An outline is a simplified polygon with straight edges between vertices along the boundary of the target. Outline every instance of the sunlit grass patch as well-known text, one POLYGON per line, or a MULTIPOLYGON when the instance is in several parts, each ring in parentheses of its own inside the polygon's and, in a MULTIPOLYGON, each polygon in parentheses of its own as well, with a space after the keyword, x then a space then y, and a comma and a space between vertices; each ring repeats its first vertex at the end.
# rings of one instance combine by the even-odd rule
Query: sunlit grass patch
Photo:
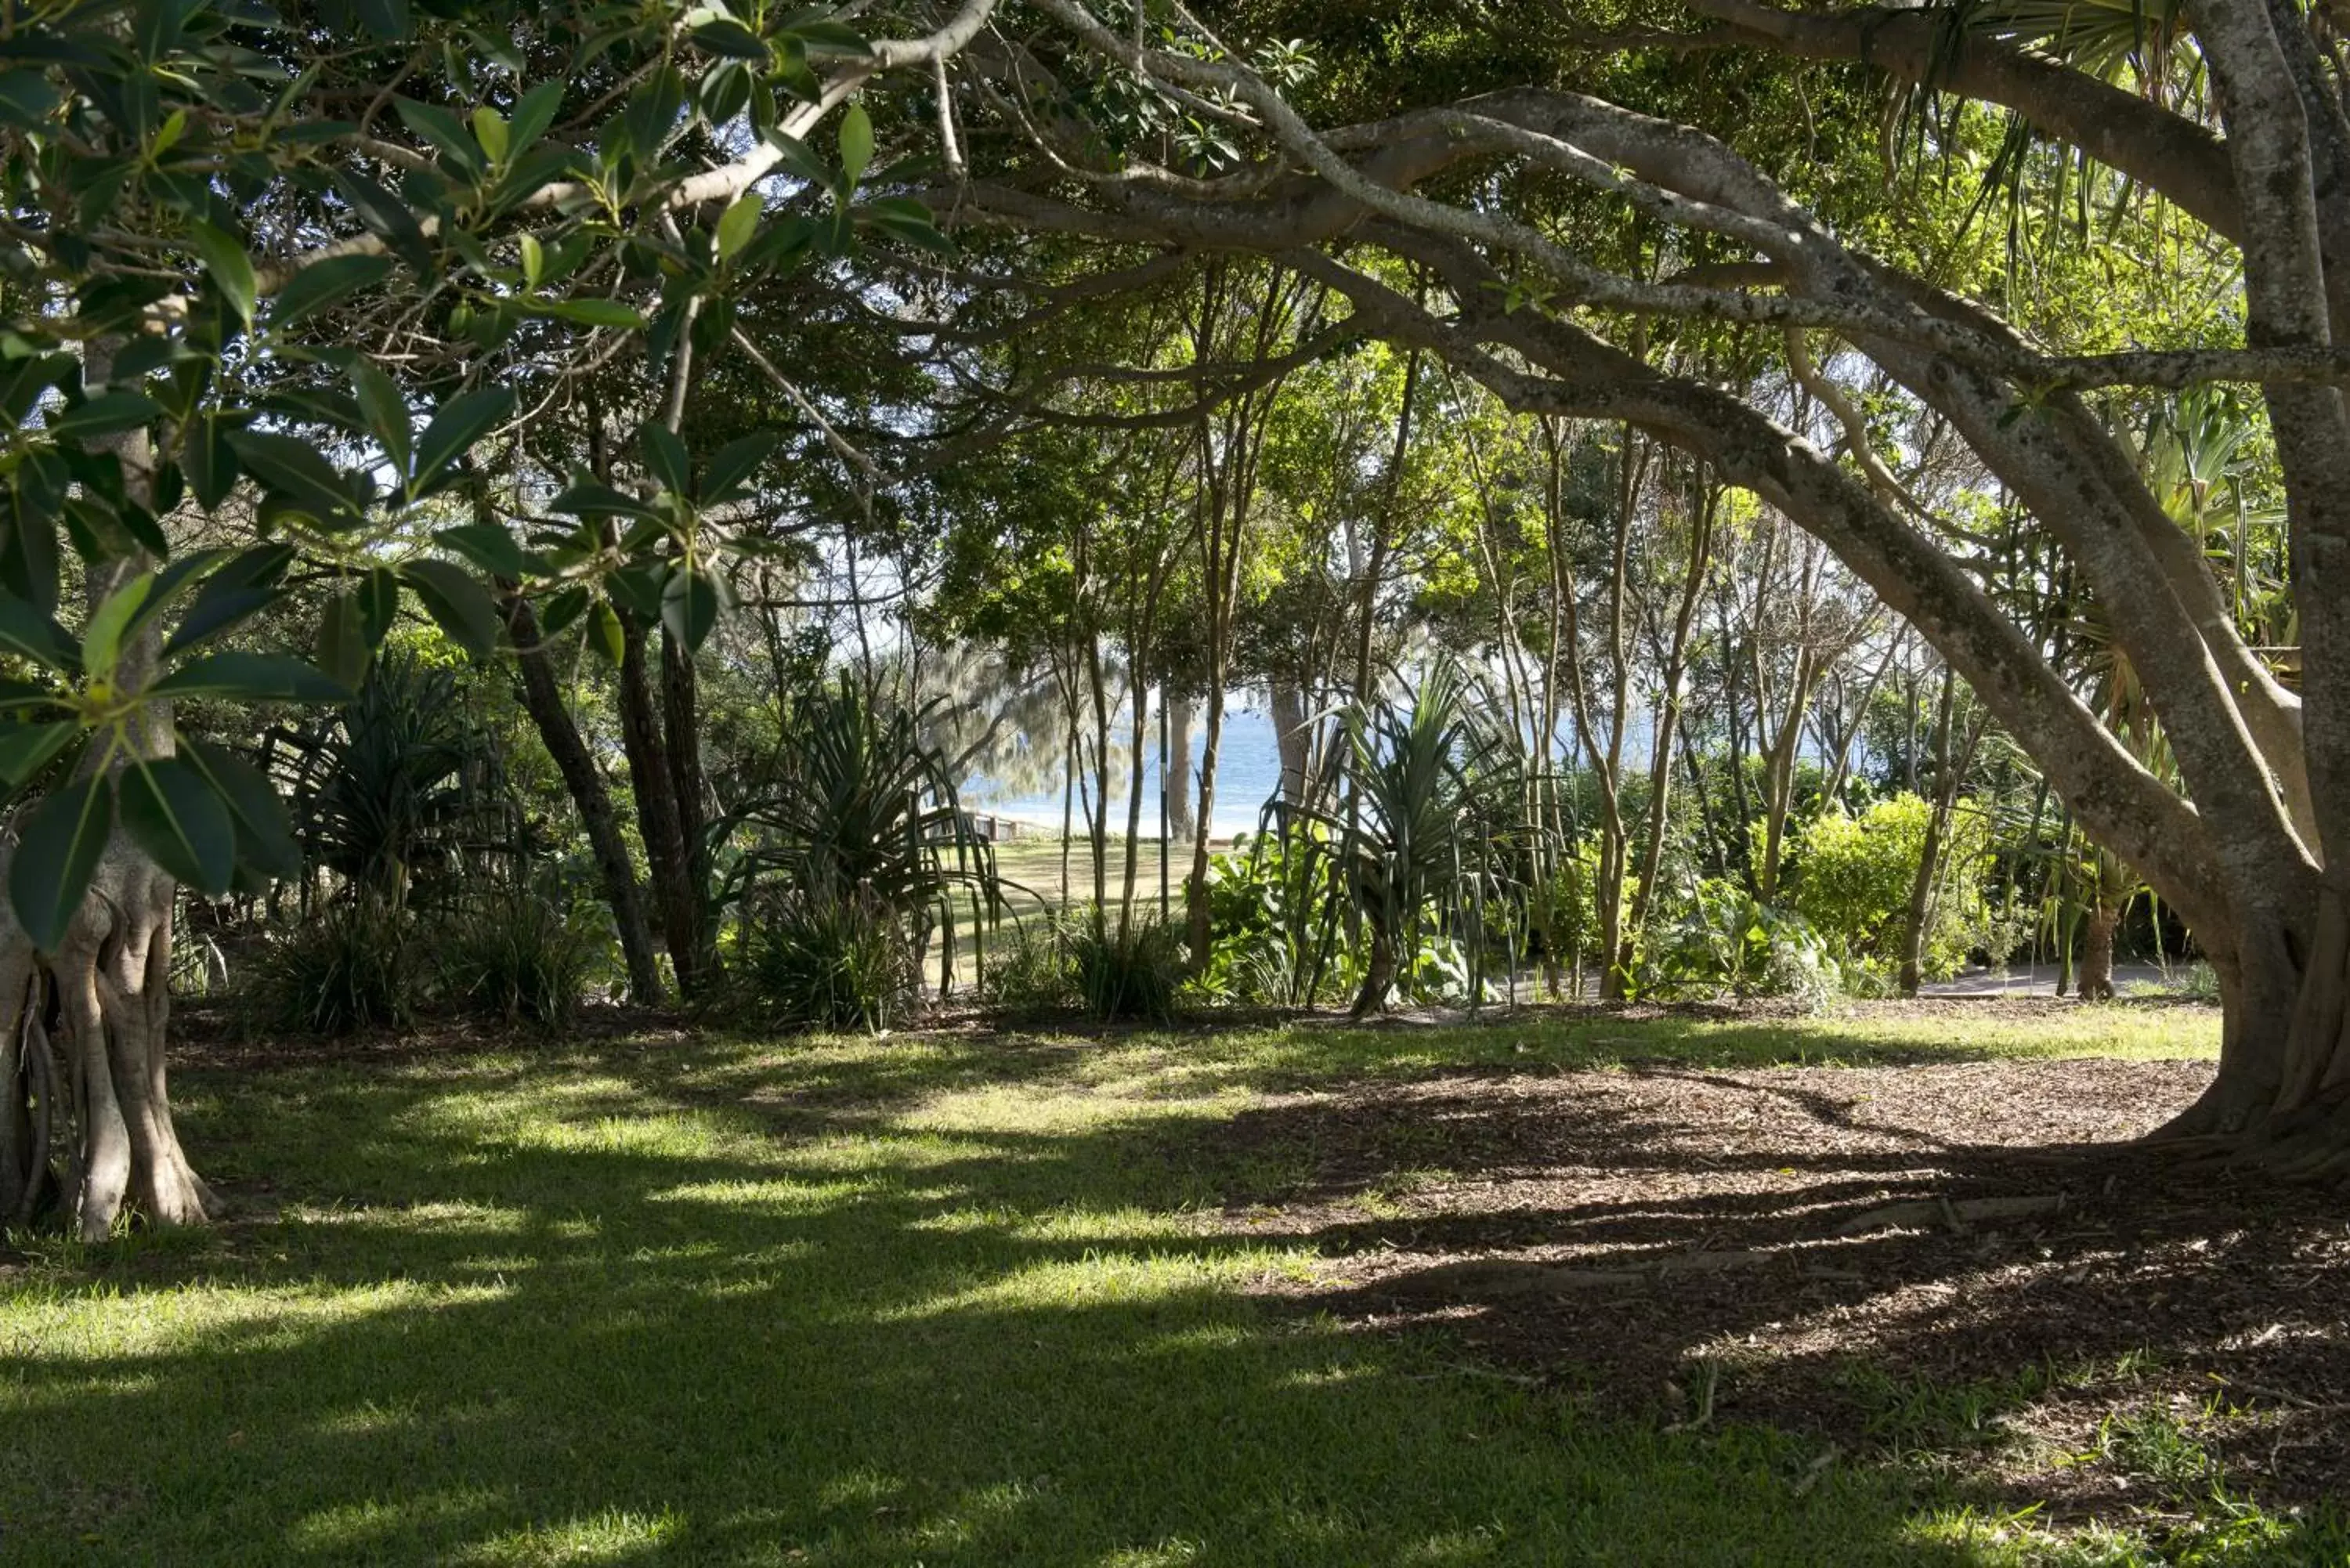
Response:
MULTIPOLYGON (((366 1069, 322 1063, 185 1076, 183 1120, 195 1157, 241 1206, 230 1226, 88 1246, 32 1241, 0 1281, 0 1425, 39 1435, 0 1458, 0 1560, 229 1563, 1014 1564, 2008 1563, 2072 1549, 2025 1520, 1994 1524, 1902 1473, 1748 1428, 1682 1434, 1461 1369, 1462 1349, 1275 1314, 1249 1293, 1265 1278, 1304 1280, 1326 1262, 1303 1242, 1232 1236, 1212 1218, 1297 1151, 1231 1145, 1225 1129, 1268 1090, 1342 1092, 1356 1080, 1471 1068, 1544 1072, 1669 1059, 1731 1064, 2080 1054, 2195 1054, 2207 1023, 2193 1009, 2120 1008, 1953 1032, 1905 1018, 1740 1021, 1535 1013, 1461 1026, 1176 1028, 1085 1038, 971 1035, 795 1042, 692 1039, 459 1054, 366 1069)), ((1363 1200, 1384 1215, 1444 1173, 1407 1161, 1363 1200)))

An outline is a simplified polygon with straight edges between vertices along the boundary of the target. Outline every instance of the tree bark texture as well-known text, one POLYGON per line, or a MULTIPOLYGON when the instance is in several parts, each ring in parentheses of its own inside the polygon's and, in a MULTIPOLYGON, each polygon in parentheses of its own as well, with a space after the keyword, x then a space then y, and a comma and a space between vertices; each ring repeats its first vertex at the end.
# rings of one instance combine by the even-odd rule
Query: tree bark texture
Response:
POLYGON ((629 979, 630 999, 640 1005, 659 1006, 666 998, 643 896, 611 796, 565 700, 549 653, 541 642, 537 620, 527 600, 515 595, 506 603, 508 628, 515 646, 524 704, 565 782, 586 832, 613 918, 629 979))

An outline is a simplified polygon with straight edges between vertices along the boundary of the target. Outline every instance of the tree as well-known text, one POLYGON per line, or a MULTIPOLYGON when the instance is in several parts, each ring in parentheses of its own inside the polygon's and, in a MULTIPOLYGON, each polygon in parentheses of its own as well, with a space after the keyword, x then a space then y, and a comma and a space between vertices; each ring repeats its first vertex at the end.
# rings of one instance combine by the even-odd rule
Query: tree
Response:
MULTIPOLYGON (((1035 0, 1060 34, 1031 44, 1067 77, 1122 69, 1157 95, 1160 134, 1086 143, 1030 119, 1077 181, 1003 177, 973 189, 977 211, 1057 234, 1268 253, 1350 305, 1362 328, 1439 356, 1523 412, 1627 422, 1697 458, 1809 531, 1930 641, 2035 759, 2081 818, 2190 921, 2220 978, 2228 1023, 2218 1081, 2172 1130, 2254 1138, 2282 1164, 2331 1166, 2350 1135, 2350 684, 2340 678, 2350 618, 2339 578, 2350 571, 2350 431, 2337 389, 2350 365, 2332 343, 2350 302, 2350 150, 2321 20, 2251 0, 2218 0, 2170 23, 2160 91, 2144 91, 2155 56, 2092 50, 2070 65, 2064 15, 2009 22, 1994 8, 1808 16, 1747 0, 1696 0, 1716 28, 1692 42, 1777 56, 1783 82, 1809 57, 1864 61, 1921 91, 1953 150, 1989 135, 1988 103, 2173 204, 2163 221, 2199 224, 2241 257, 2248 348, 2225 325, 2175 347, 2107 348, 2074 317, 2011 294, 2008 320, 1962 271, 1942 282, 1924 264, 1955 220, 1930 201, 1885 212, 1790 192, 1876 137, 1848 95, 1825 131, 1853 140, 1807 161, 1784 133, 1684 90, 1674 108, 1757 141, 1773 171, 1708 130, 1606 96, 1503 82, 1451 101, 1354 99, 1370 118, 1313 122, 1314 103, 1203 25, 1139 35, 1079 0, 1035 0), (1653 361, 1662 342, 1698 330, 1791 328, 1839 337, 2058 542, 2103 609, 2169 732, 2185 794, 2150 775, 1969 573, 1960 519, 1918 511, 1776 417, 1769 395, 1747 396, 1653 361), (2303 676, 2296 695, 2246 642, 2196 545, 2162 510, 2100 405, 2117 388, 2178 388, 2219 379, 2258 383, 2284 473, 2303 676), (1674 270, 1625 265, 1625 225, 1670 249, 1674 270), (1423 268, 1430 299, 1396 290, 1357 254, 1423 268), (1230 155, 1183 140, 1190 123, 1211 124, 1230 155)), ((1629 69, 1589 77, 1625 99, 1642 78, 1629 69)), ((2018 181, 2063 161, 2023 159, 2018 181)))
POLYGON ((536 600, 540 637, 580 631, 619 663, 630 624, 660 628, 672 660, 701 646, 722 607, 730 514, 776 443, 770 434, 694 452, 679 435, 695 365, 730 346, 735 303, 812 255, 844 256, 862 234, 918 246, 942 243, 917 203, 860 191, 875 137, 858 92, 889 70, 933 66, 975 36, 992 6, 973 0, 910 39, 870 42, 831 18, 801 15, 752 27, 717 9, 326 4, 280 14, 261 4, 167 0, 124 8, 71 0, 13 20, 0 47, 0 182, 7 200, 0 392, 16 430, 0 466, 0 644, 9 666, 0 694, 0 784, 36 796, 7 866, 9 918, 0 930, 0 1209, 12 1221, 53 1210, 84 1237, 103 1237, 130 1203, 158 1223, 201 1220, 210 1203, 172 1129, 164 1065, 173 884, 215 896, 292 868, 283 807, 265 778, 231 750, 175 738, 172 702, 196 697, 256 703, 338 700, 362 676, 403 599, 416 602, 475 658, 491 656, 505 624, 492 585, 507 581, 536 600), (555 392, 628 352, 643 358, 631 402, 639 428, 628 482, 570 469, 534 497, 528 540, 459 502, 518 440, 555 392), (293 595, 320 607, 311 658, 237 644, 258 612, 293 595), (832 118, 837 157, 801 140, 832 118), (57 617, 78 596, 77 632, 57 617))

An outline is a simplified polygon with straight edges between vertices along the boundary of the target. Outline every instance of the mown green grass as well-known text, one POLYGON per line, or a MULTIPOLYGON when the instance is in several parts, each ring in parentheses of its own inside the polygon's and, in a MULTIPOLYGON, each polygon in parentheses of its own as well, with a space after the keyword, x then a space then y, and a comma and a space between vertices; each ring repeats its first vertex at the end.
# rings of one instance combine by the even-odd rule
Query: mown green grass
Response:
MULTIPOLYGON (((1684 1434, 1474 1372, 1442 1335, 1377 1340, 1264 1311, 1241 1287, 1308 1259, 1203 1226, 1193 1211, 1217 1200, 1216 1128, 1266 1086, 1483 1063, 1592 1066, 1667 1054, 1702 1063, 1881 1060, 1932 1044, 1937 1030, 1899 1021, 1749 1025, 1590 1018, 1451 1029, 1290 1027, 1077 1040, 920 1037, 867 1043, 652 1042, 182 1075, 182 1123, 200 1161, 248 1211, 216 1231, 31 1248, 0 1289, 0 1562, 959 1564, 1991 1563, 2043 1560, 2053 1546, 2010 1516, 1974 1512, 1912 1471, 1750 1428, 1684 1434)), ((2208 1053, 2211 1024, 2188 1009, 2088 1009, 2018 1031, 1970 1012, 1964 1053, 2208 1053)), ((2256 1520, 2273 1541, 2210 1560, 2296 1562, 2308 1541, 2256 1520)), ((2121 1538, 2081 1561, 2137 1561, 2121 1538)))

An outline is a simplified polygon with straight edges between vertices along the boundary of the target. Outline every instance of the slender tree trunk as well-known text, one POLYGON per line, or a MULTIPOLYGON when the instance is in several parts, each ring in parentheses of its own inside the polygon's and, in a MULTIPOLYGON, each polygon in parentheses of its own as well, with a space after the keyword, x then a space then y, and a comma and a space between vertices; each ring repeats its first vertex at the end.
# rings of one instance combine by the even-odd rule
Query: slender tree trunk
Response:
POLYGON ((703 977, 698 967, 700 894, 691 882, 663 728, 649 676, 646 629, 631 617, 623 615, 623 655, 618 675, 619 705, 624 750, 629 766, 640 839, 645 848, 656 906, 680 992, 690 1001, 701 999, 703 977))
POLYGON ((2116 995, 2113 976, 2115 937, 2120 913, 2099 886, 2085 919, 2077 993, 2081 1001, 2110 1000, 2116 995))
POLYGON ((1955 775, 1960 770, 1951 767, 1950 729, 1954 697, 1955 672, 1946 664, 1938 707, 1934 742, 1944 776, 1939 780, 1936 804, 1928 819, 1927 827, 1908 903, 1898 982, 1903 996, 1915 996, 1920 988, 1926 934, 1949 812, 1948 803, 1955 801, 1955 775))
POLYGON ((694 950, 692 971, 703 987, 721 977, 715 931, 708 915, 707 896, 712 884, 706 812, 707 786, 701 757, 697 669, 692 657, 664 628, 661 635, 662 716, 665 753, 678 826, 683 881, 691 897, 682 904, 690 918, 689 939, 694 950))
POLYGON ((506 608, 509 629, 516 652, 524 702, 577 809, 601 877, 628 972, 630 1000, 640 1005, 660 1005, 666 998, 642 894, 610 795, 567 704, 531 606, 518 595, 508 597, 506 608))
POLYGON ((1397 526, 1396 514, 1409 451, 1412 415, 1420 360, 1419 349, 1415 346, 1409 351, 1393 446, 1390 454, 1385 493, 1378 515, 1375 518, 1368 559, 1358 591, 1356 611, 1357 635, 1352 678, 1352 696, 1358 701, 1368 702, 1374 685, 1373 661, 1378 600, 1397 526))
POLYGON ((1194 705, 1189 695, 1177 695, 1168 698, 1169 754, 1165 784, 1168 803, 1168 834, 1175 843, 1190 844, 1196 836, 1191 753, 1194 705))
POLYGON ((1304 700, 1296 681, 1276 675, 1270 683, 1270 716, 1274 732, 1280 763, 1279 793, 1284 803, 1294 807, 1305 805, 1310 793, 1308 736, 1304 700))

